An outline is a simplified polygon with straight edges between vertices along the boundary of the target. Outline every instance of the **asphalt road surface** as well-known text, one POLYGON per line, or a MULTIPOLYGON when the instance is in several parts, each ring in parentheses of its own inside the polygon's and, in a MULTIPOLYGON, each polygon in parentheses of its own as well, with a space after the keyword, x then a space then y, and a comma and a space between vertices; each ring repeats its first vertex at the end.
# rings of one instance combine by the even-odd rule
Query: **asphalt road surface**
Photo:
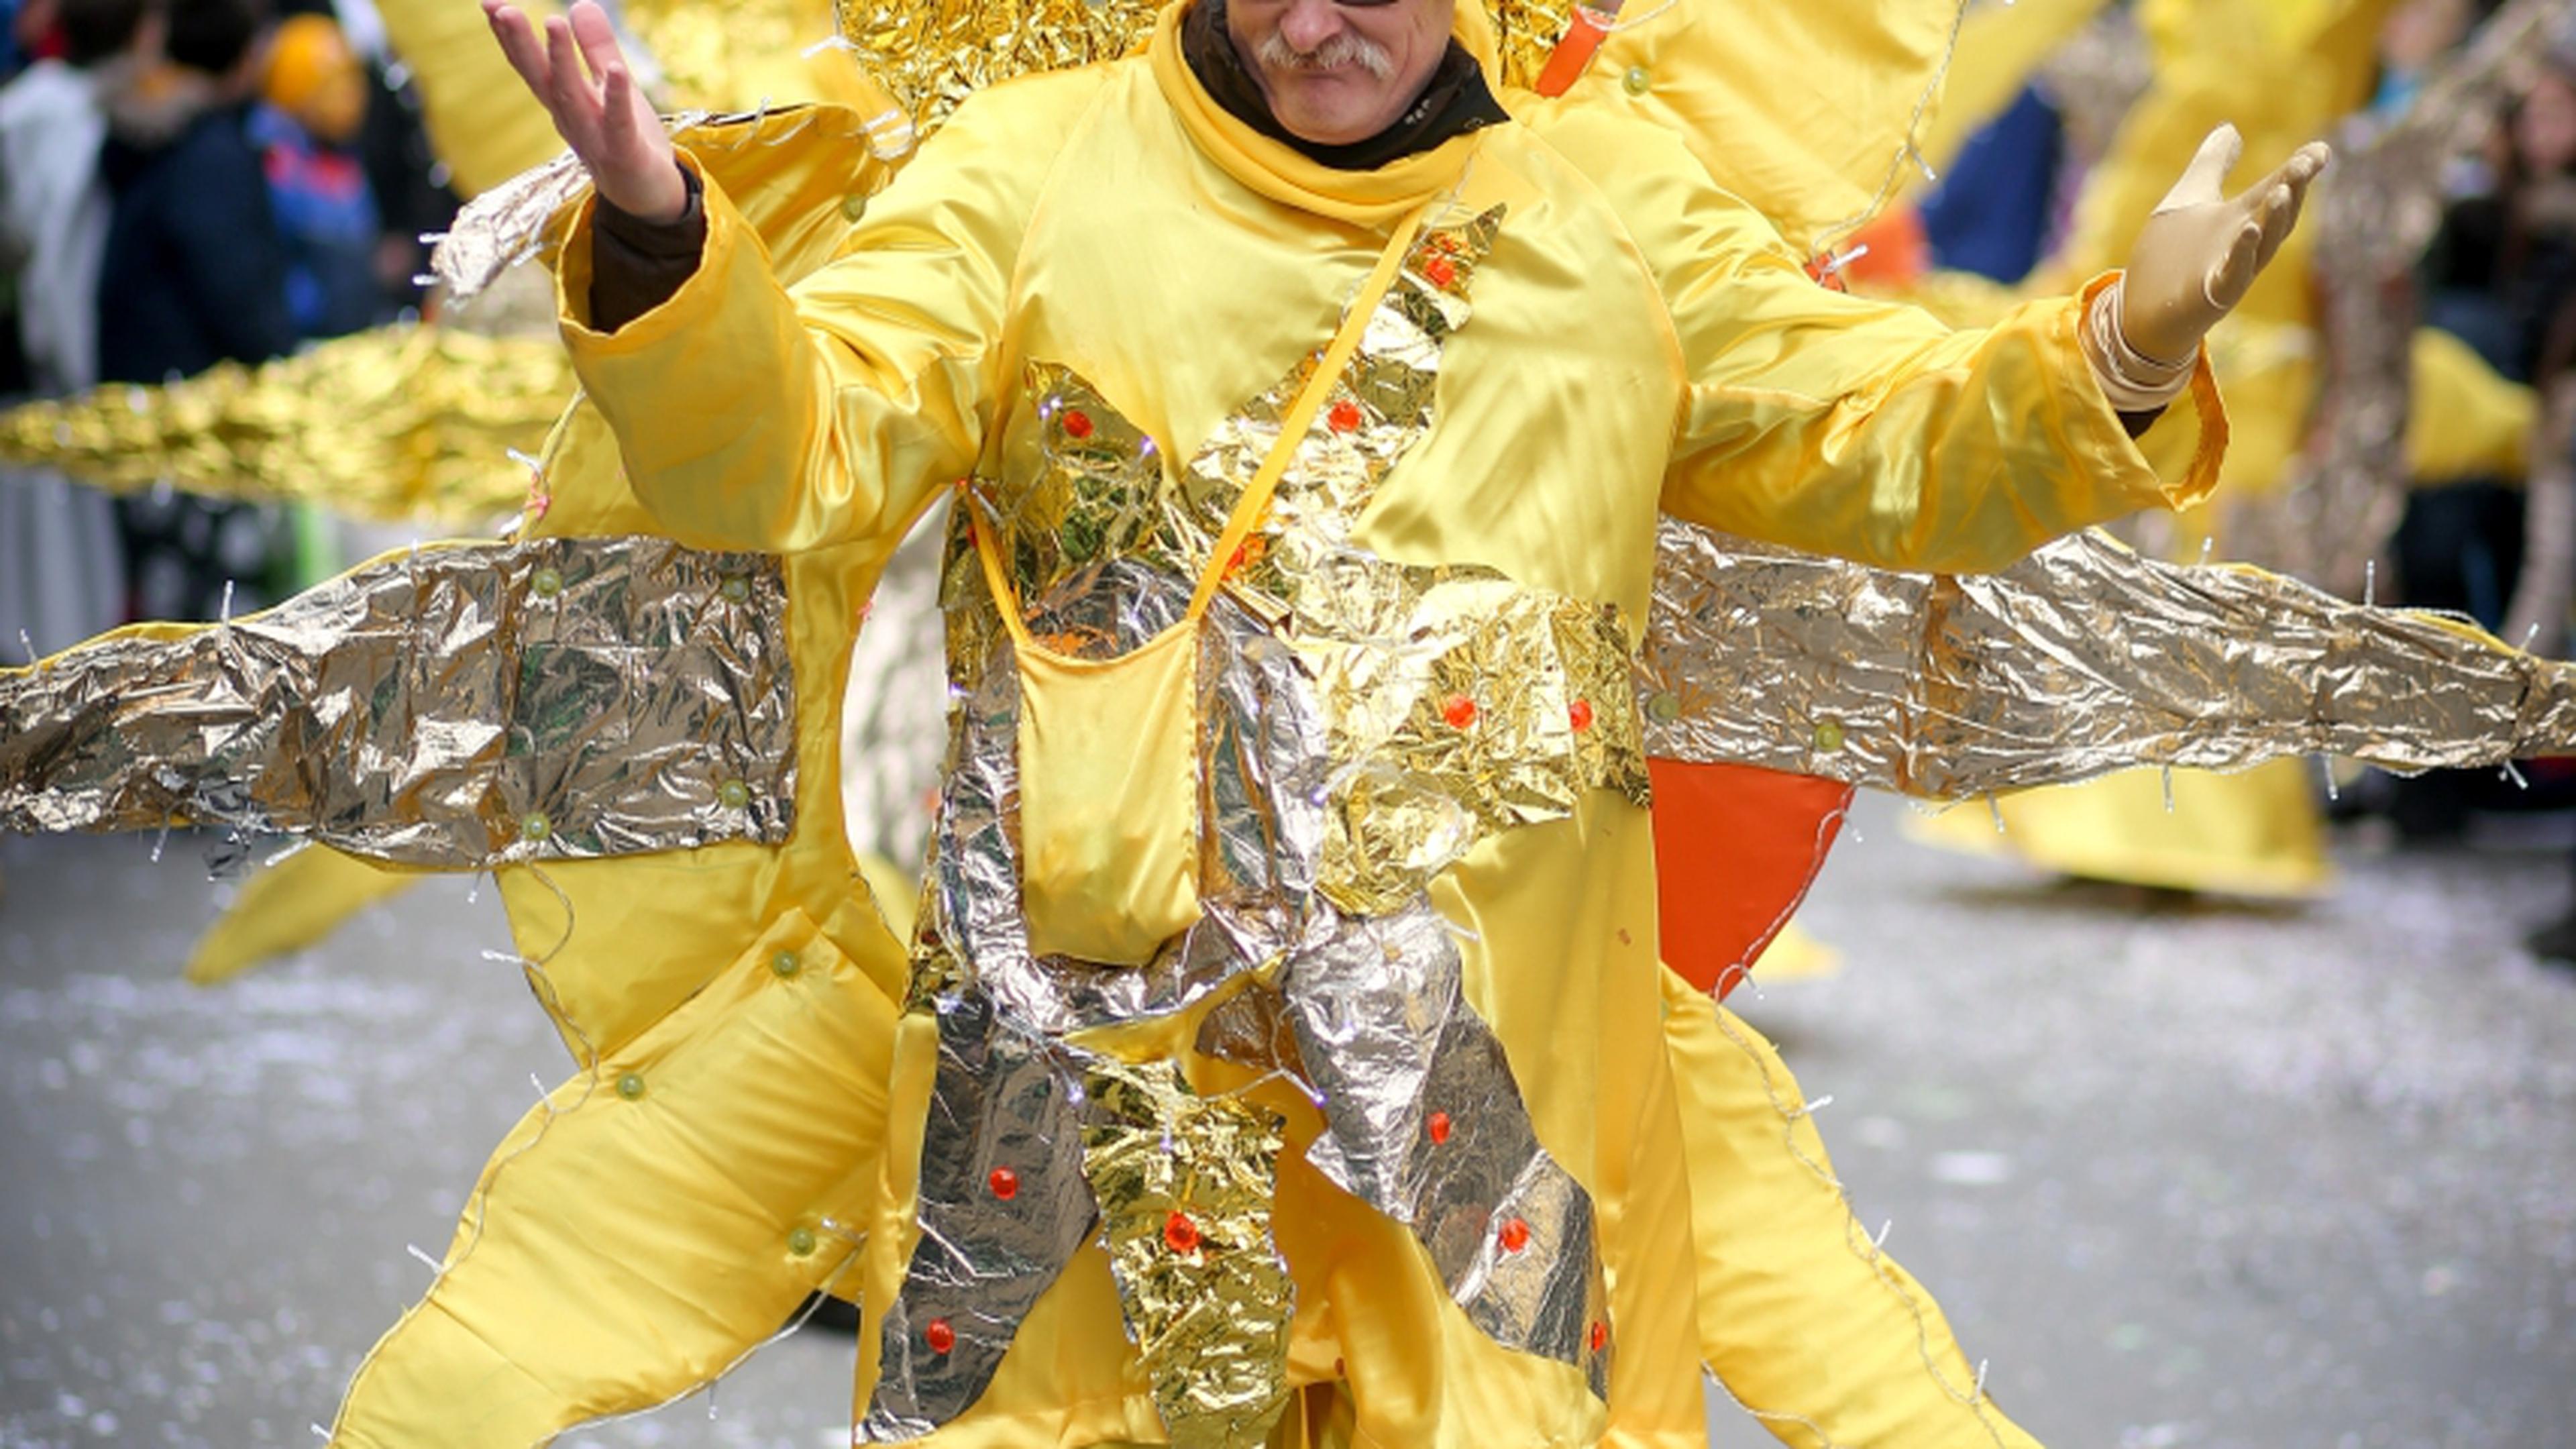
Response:
MULTIPOLYGON (((2576 972, 2537 964, 2513 943, 2566 899, 2565 853, 2495 848, 2386 856, 2346 846, 2336 898, 2301 910, 2159 903, 1908 845, 1884 801, 1867 809, 1803 919, 1846 958, 1836 977, 1775 985, 1738 1006, 1780 1041, 1809 1094, 1835 1099, 1818 1118, 1864 1218, 1939 1296, 2000 1401, 2057 1446, 2528 1449, 2576 1445, 2576 972)), ((218 991, 182 985, 177 966, 228 888, 206 882, 199 844, 120 839, 0 840, 0 1446, 307 1446, 363 1350, 428 1279, 405 1245, 441 1247, 481 1159, 565 1059, 513 971, 479 956, 503 941, 494 893, 439 881, 369 913, 324 947, 218 991)), ((838 1446, 846 1443, 851 1342, 808 1330, 769 1349, 705 1397, 565 1438, 571 1446, 838 1446)), ((1723 1404, 1710 1419, 1718 1449, 1771 1442, 1723 1404)))

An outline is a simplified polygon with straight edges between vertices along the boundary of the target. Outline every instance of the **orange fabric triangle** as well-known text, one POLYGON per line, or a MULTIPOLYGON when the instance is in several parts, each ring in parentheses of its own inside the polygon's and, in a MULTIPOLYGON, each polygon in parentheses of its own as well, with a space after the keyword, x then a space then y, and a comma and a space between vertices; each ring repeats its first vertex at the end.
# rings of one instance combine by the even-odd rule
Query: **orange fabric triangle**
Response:
POLYGON ((1653 783, 1661 950, 1667 964, 1695 986, 1723 997, 1740 983, 1807 894, 1839 833, 1856 791, 1840 782, 1735 764, 1692 764, 1657 758, 1648 761, 1653 783))

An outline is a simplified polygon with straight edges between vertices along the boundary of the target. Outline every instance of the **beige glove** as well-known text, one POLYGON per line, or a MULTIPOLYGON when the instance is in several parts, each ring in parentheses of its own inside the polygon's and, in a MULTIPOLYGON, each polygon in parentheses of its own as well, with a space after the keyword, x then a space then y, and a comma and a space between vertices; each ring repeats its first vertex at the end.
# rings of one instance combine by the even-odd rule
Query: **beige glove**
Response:
POLYGON ((2242 300, 2294 228, 2310 186, 2331 157, 2322 142, 2303 147, 2269 177, 2232 201, 2224 195, 2224 181, 2242 155, 2243 141, 2233 126, 2222 126, 2205 140, 2193 161, 2141 230, 2122 281, 2100 294, 2084 334, 2086 351, 2114 404, 2126 411, 2163 407, 2186 387, 2204 335, 2242 300))

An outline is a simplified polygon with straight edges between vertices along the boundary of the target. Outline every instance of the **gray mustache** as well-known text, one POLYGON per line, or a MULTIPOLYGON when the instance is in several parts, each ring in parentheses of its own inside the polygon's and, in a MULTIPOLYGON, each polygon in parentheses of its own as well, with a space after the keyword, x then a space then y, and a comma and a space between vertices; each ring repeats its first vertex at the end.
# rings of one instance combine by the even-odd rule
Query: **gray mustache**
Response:
POLYGON ((1396 68, 1387 50, 1348 30, 1331 38, 1312 51, 1300 51, 1286 41, 1276 29, 1259 46, 1256 58, 1263 67, 1279 70, 1331 70, 1355 64, 1380 81, 1391 79, 1396 68))

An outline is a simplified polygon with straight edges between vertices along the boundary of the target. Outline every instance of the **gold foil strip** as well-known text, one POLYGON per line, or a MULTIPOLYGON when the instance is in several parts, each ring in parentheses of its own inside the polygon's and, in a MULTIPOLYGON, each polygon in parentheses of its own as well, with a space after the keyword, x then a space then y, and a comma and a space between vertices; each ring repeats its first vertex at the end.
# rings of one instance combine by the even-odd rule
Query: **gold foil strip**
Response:
POLYGON ((1933 798, 1961 799, 2155 765, 2229 771, 2306 753, 2342 755, 2401 771, 2495 765, 2520 756, 2576 751, 2576 667, 2519 653, 2465 622, 2421 612, 2352 605, 2296 581, 2242 566, 2176 566, 2143 557, 2097 533, 2063 539, 1998 575, 1956 578, 1882 571, 1758 545, 1667 520, 1661 531, 1653 619, 1637 678, 1650 754, 1684 761, 1744 763, 1933 798))
MULTIPOLYGON (((1577 0, 1484 0, 1497 37, 1501 73, 1506 86, 1532 90, 1571 22, 1577 0)), ((1641 3, 1638 7, 1641 12, 1648 7, 1641 3)))
POLYGON ((1023 388, 1032 405, 1015 411, 1004 449, 1006 485, 977 489, 1022 599, 1041 608, 1084 571, 1137 553, 1150 536, 1159 510, 1164 460, 1157 443, 1110 405, 1088 381, 1061 365, 1032 362, 1024 369, 1023 388))
POLYGON ((487 520, 515 511, 528 492, 529 472, 510 453, 534 454, 575 389, 568 358, 554 338, 485 337, 434 326, 394 326, 326 342, 288 359, 255 366, 226 363, 194 378, 155 387, 110 385, 73 398, 28 403, 0 414, 0 461, 59 469, 95 486, 126 493, 166 484, 209 496, 259 500, 302 500, 384 520, 487 520))
POLYGON ((1346 555, 1311 579, 1305 597, 1334 605, 1329 619, 1299 612, 1299 646, 1314 671, 1332 732, 1329 748, 1338 775, 1359 772, 1334 800, 1323 857, 1322 888, 1343 909, 1372 914, 1395 908, 1487 833, 1570 815, 1588 788, 1615 787, 1642 805, 1650 794, 1630 692, 1615 683, 1627 674, 1626 631, 1616 611, 1521 587, 1485 569, 1400 567, 1346 555))
POLYGON ((870 75, 910 113, 922 136, 931 133, 972 93, 1023 75, 1077 67, 1118 58, 1140 46, 1152 33, 1164 0, 834 0, 839 30, 863 60, 870 75))
POLYGON ((0 826, 20 831, 135 830, 188 821, 295 834, 383 863, 456 870, 682 849, 734 839, 779 844, 793 826, 795 685, 785 635, 786 598, 773 558, 698 552, 646 537, 432 548, 383 558, 259 614, 212 626, 149 625, 110 634, 27 669, 0 672, 0 826))
POLYGON ((1284 1123, 1274 1113, 1244 1101, 1195 1095, 1171 1063, 1136 1065, 1101 1057, 1087 1068, 1083 1163, 1100 1208, 1113 1275, 1165 1429, 1175 1449, 1233 1449, 1262 1442, 1286 1405, 1286 1359, 1295 1304, 1294 1284, 1272 1237, 1271 1210, 1284 1123))

